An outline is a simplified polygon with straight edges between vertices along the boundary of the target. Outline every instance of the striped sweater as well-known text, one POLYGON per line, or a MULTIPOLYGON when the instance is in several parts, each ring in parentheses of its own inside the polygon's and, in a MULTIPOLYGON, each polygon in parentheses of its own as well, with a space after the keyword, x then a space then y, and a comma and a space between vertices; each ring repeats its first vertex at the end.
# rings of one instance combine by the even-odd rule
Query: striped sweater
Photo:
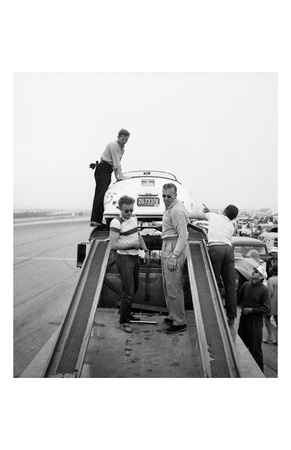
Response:
MULTIPOLYGON (((110 230, 119 234, 118 243, 130 243, 135 241, 139 239, 137 219, 133 214, 129 219, 125 220, 120 216, 112 220, 110 224, 110 230)), ((139 254, 139 250, 134 248, 123 250, 117 250, 117 253, 127 255, 135 255, 139 254)))

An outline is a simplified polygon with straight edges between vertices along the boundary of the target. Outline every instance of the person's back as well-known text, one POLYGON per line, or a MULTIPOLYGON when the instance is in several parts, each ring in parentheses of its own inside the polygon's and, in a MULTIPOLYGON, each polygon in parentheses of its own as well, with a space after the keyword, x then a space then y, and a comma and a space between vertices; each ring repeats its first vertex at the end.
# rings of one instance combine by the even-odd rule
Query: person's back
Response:
POLYGON ((236 294, 236 283, 234 259, 234 254, 232 246, 232 237, 235 231, 235 227, 233 221, 237 217, 239 210, 235 205, 229 204, 224 210, 222 214, 213 213, 204 205, 203 213, 198 214, 192 213, 189 216, 190 219, 208 220, 209 225, 208 232, 208 252, 218 287, 223 279, 225 295, 225 307, 229 325, 233 326, 237 315, 236 294))
POLYGON ((218 214, 210 212, 205 214, 209 222, 208 235, 208 242, 223 242, 231 246, 231 241, 234 231, 234 225, 228 217, 223 214, 218 214))

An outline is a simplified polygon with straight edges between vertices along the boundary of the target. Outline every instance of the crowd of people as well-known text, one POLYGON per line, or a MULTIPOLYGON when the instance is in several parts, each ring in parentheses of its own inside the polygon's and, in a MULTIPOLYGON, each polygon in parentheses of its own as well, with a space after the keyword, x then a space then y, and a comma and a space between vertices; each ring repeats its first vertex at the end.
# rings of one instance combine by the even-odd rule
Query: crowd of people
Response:
POLYGON ((277 225, 278 227, 278 220, 276 216, 259 216, 259 215, 252 218, 242 220, 238 220, 236 224, 235 235, 246 236, 257 238, 265 229, 269 229, 273 226, 274 230, 277 225))
MULTIPOLYGON (((263 323, 269 332, 265 343, 277 343, 272 334, 271 319, 272 315, 277 325, 278 315, 277 311, 278 295, 278 263, 273 260, 266 269, 259 261, 251 276, 251 281, 245 282, 236 293, 234 254, 232 244, 232 236, 237 232, 236 219, 240 210, 234 205, 228 205, 221 214, 210 211, 204 204, 204 208, 199 214, 189 213, 178 197, 177 186, 173 183, 166 183, 161 190, 165 208, 161 224, 162 228, 161 237, 162 242, 161 263, 163 279, 163 287, 168 313, 163 323, 168 326, 164 333, 173 334, 184 332, 187 328, 182 280, 183 270, 186 259, 188 232, 187 227, 190 219, 208 220, 208 250, 217 284, 220 285, 222 279, 225 295, 225 309, 229 326, 233 327, 237 316, 237 303, 241 305, 241 312, 238 329, 238 333, 261 369, 264 370, 262 346, 263 338, 263 323)), ((139 249, 144 250, 145 258, 149 258, 149 252, 139 231, 137 219, 134 213, 135 198, 125 195, 118 200, 120 215, 112 220, 110 224, 109 237, 112 249, 116 251, 116 263, 122 283, 119 318, 120 328, 127 333, 131 333, 130 320, 139 320, 131 311, 134 295, 138 288, 139 278, 139 249)), ((109 143, 98 161, 89 165, 95 171, 94 175, 96 183, 90 225, 101 229, 106 227, 103 221, 103 201, 104 195, 111 181, 113 171, 117 180, 125 179, 121 167, 121 160, 124 153, 124 147, 131 135, 126 129, 120 129, 116 141, 109 143)))

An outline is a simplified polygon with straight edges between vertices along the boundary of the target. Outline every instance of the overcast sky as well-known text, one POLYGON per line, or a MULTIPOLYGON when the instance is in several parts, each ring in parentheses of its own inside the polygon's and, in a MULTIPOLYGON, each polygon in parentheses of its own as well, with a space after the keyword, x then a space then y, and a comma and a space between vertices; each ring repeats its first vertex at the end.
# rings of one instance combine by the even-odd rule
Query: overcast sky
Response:
POLYGON ((91 210, 95 185, 93 173, 88 164, 97 160, 109 142, 115 140, 119 129, 126 128, 131 133, 122 162, 123 171, 142 169, 160 170, 174 173, 180 181, 188 187, 192 195, 194 207, 200 208, 203 202, 210 207, 221 208, 232 202, 240 208, 277 208, 277 74, 273 72, 211 72, 207 73, 183 72, 108 72, 80 73, 76 72, 28 73, 16 72, 14 76, 14 209, 39 208, 91 210))

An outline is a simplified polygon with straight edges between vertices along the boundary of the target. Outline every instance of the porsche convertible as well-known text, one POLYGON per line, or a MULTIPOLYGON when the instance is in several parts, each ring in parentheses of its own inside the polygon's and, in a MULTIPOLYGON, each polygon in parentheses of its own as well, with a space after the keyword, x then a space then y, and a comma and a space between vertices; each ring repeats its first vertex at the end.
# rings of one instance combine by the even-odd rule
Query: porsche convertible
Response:
POLYGON ((104 218, 108 226, 111 220, 119 214, 118 205, 118 199, 124 195, 129 195, 135 199, 134 212, 140 222, 149 222, 161 220, 165 208, 162 196, 162 188, 164 184, 171 183, 177 185, 177 196, 184 204, 189 213, 192 208, 191 195, 186 187, 181 184, 173 174, 167 172, 150 170, 139 170, 124 173, 127 179, 117 181, 111 184, 105 194, 104 199, 104 218))

